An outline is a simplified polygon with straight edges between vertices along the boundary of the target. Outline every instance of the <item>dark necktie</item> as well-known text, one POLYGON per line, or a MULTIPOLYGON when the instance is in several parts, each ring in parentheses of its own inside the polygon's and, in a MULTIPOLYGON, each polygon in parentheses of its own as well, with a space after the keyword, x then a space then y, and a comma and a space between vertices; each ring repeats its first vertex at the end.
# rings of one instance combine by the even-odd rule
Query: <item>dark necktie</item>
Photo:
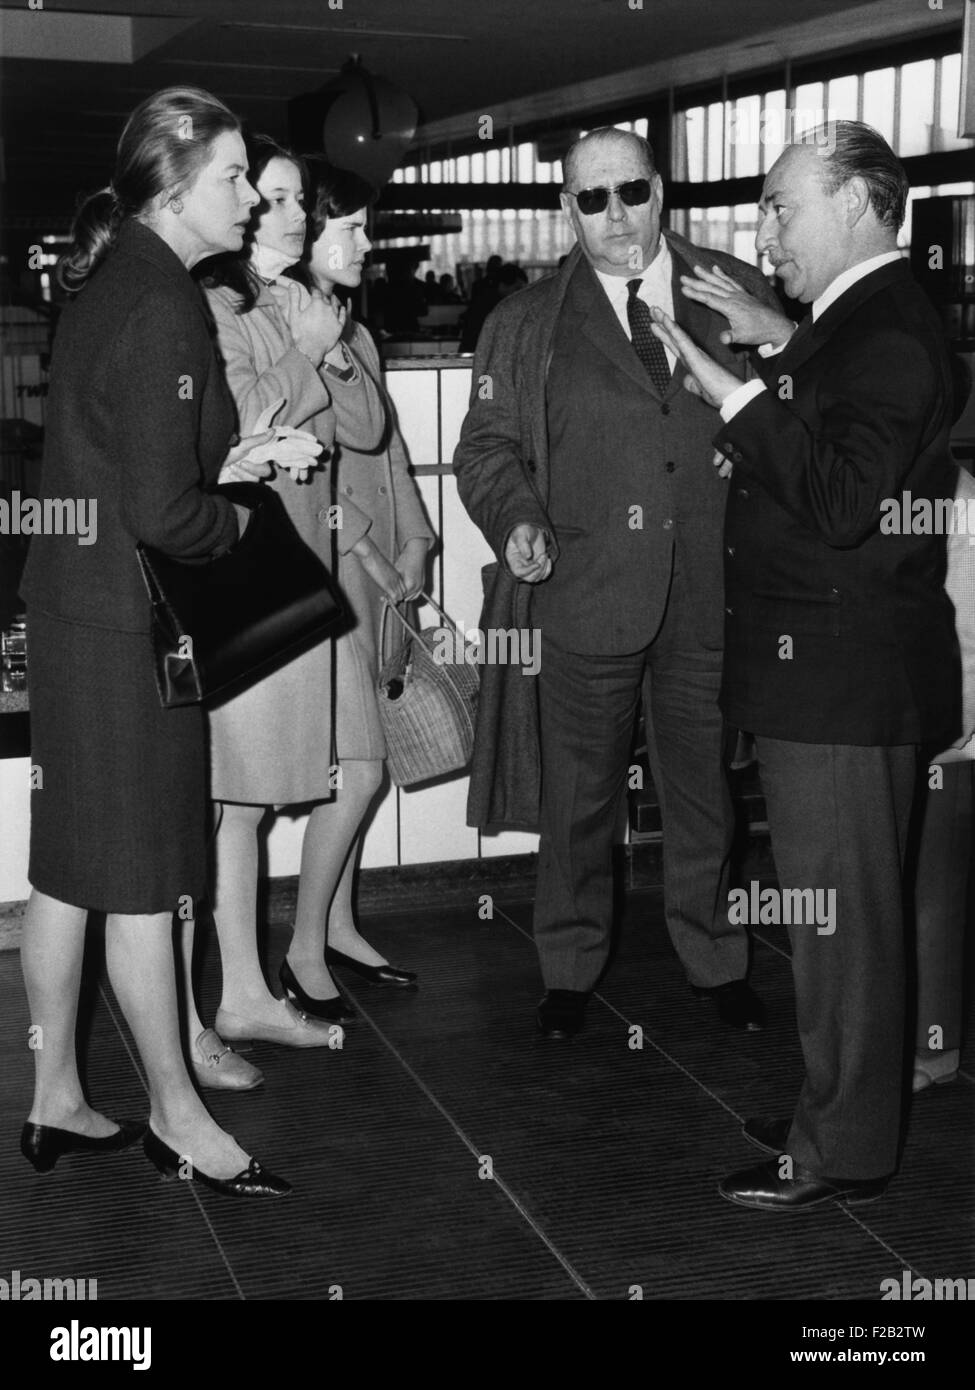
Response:
POLYGON ((653 334, 650 310, 646 303, 637 297, 642 281, 638 278, 627 282, 629 297, 627 305, 627 316, 634 348, 640 360, 647 371, 656 390, 662 395, 670 389, 671 373, 663 343, 653 334))
POLYGON ((795 331, 783 350, 783 353, 791 353, 801 346, 812 333, 814 325, 811 311, 800 321, 795 331))

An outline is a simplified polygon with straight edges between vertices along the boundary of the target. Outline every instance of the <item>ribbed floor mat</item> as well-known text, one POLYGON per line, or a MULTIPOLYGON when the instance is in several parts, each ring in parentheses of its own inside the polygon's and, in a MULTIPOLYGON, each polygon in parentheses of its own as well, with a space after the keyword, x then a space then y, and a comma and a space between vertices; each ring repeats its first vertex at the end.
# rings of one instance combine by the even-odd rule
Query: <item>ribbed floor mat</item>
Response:
MULTIPOLYGON (((751 980, 770 1008, 770 1028, 755 1036, 722 1028, 710 1005, 691 998, 664 929, 659 891, 630 893, 617 957, 592 1006, 586 1032, 570 1044, 545 1043, 534 1032, 534 1008, 541 993, 526 904, 498 904, 491 922, 468 910, 405 912, 364 920, 364 933, 392 960, 421 973, 419 993, 371 989, 347 975, 341 982, 361 1010, 341 1049, 297 1052, 257 1043, 247 1055, 265 1071, 266 1087, 243 1095, 206 1092, 213 1113, 249 1149, 296 1186, 286 1201, 242 1202, 157 1177, 138 1149, 107 1159, 67 1158, 46 1178, 35 1175, 17 1152, 18 1132, 31 1100, 31 1065, 25 1044, 27 1013, 16 952, 0 955, 0 980, 7 1005, 0 1020, 0 1100, 5 1138, 0 1157, 0 1267, 34 1277, 97 1278, 99 1298, 194 1299, 343 1299, 626 1300, 639 1291, 645 1300, 878 1299, 881 1280, 890 1276, 965 1277, 971 1271, 975 1108, 969 1080, 927 1093, 916 1101, 902 1170, 883 1200, 854 1216, 835 1206, 794 1217, 766 1216, 730 1206, 714 1190, 723 1174, 761 1158, 739 1135, 743 1115, 789 1111, 801 1076, 785 930, 760 928, 751 980)), ((86 1065, 92 1101, 115 1116, 144 1115, 146 1097, 117 1007, 106 985, 94 1000, 86 1065)), ((207 1019, 217 1005, 218 963, 213 942, 207 948, 201 994, 207 1019)), ((268 931, 268 977, 273 979, 289 935, 283 926, 268 931)))

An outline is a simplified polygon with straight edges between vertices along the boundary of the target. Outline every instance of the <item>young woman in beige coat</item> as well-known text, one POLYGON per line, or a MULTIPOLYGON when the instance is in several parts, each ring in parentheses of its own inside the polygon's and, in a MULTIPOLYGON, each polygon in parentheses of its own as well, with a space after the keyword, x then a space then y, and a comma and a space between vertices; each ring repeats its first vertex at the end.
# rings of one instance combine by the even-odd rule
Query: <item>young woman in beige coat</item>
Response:
MULTIPOLYGON (((269 807, 313 803, 304 839, 297 923, 324 916, 317 865, 331 853, 332 824, 323 816, 335 790, 332 639, 326 639, 210 711, 211 794, 217 804, 214 913, 220 945, 223 982, 215 1028, 223 1040, 261 1039, 298 1047, 327 1046, 331 1032, 319 1021, 344 1023, 353 1013, 333 986, 314 1014, 270 993, 257 953, 258 829, 269 807)), ((382 415, 361 381, 347 380, 349 362, 341 342, 345 312, 280 276, 300 256, 305 240, 304 169, 293 156, 262 137, 251 143, 250 177, 261 196, 250 254, 218 265, 205 282, 226 378, 235 402, 241 432, 283 399, 273 423, 306 429, 331 448, 337 427, 331 392, 335 383, 361 396, 361 407, 347 423, 353 447, 372 447, 382 431, 382 415)), ((281 467, 267 484, 279 493, 302 539, 334 570, 334 549, 355 548, 364 567, 384 576, 383 560, 368 534, 371 519, 348 503, 338 516, 328 448, 315 468, 290 471, 281 467)), ((209 1079, 220 1085, 219 1063, 209 1079)))
MULTIPOLYGON (((302 865, 302 887, 294 938, 282 971, 282 982, 302 1009, 317 1013, 316 1001, 328 1000, 335 988, 328 966, 338 966, 377 986, 414 988, 417 976, 393 966, 357 932, 353 906, 353 888, 364 820, 382 781, 386 749, 376 699, 378 629, 383 602, 413 598, 422 590, 428 549, 432 540, 391 404, 383 388, 378 353, 367 329, 347 318, 339 342, 348 362, 347 371, 329 382, 336 430, 332 468, 337 497, 344 513, 339 537, 338 578, 356 622, 336 640, 335 747, 341 775, 334 802, 320 811, 326 830, 314 859, 306 855, 302 865), (364 515, 376 554, 369 556, 350 543, 349 526, 357 533, 364 515)), ((355 175, 311 161, 310 249, 302 270, 307 284, 340 314, 336 287, 355 288, 361 281, 364 258, 371 245, 365 233, 366 209, 374 194, 370 186, 355 175)))

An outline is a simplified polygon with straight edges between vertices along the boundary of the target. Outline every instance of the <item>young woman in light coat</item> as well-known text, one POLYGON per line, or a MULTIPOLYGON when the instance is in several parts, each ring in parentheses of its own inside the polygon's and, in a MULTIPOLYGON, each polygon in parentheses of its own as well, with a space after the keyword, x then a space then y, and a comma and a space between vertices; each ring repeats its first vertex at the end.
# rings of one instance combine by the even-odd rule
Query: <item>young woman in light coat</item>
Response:
MULTIPOLYGON (((257 952, 258 829, 269 806, 313 805, 304 836, 296 926, 322 913, 318 865, 330 855, 332 829, 325 815, 338 783, 334 746, 332 639, 325 639, 255 684, 210 711, 211 793, 218 807, 213 908, 220 945, 223 982, 215 1029, 224 1040, 260 1039, 298 1047, 327 1046, 333 1037, 324 1023, 344 1023, 355 1015, 333 984, 311 1009, 275 997, 266 984, 257 952)), ((305 238, 303 167, 294 156, 262 137, 251 144, 250 177, 261 197, 249 256, 224 262, 205 281, 226 378, 235 402, 242 432, 280 401, 273 423, 305 428, 331 449, 337 429, 332 393, 336 386, 362 397, 361 407, 347 424, 351 447, 371 447, 381 434, 382 418, 360 379, 355 381, 341 340, 345 311, 281 276, 300 256, 305 238)), ((384 577, 383 558, 369 536, 370 518, 347 500, 338 512, 330 459, 326 453, 317 467, 292 473, 280 467, 268 484, 278 491, 300 536, 333 569, 335 550, 355 549, 364 567, 384 577)))
MULTIPOLYGON (((428 550, 433 540, 408 463, 392 405, 383 387, 379 356, 367 329, 345 317, 339 345, 346 357, 347 370, 330 383, 336 431, 332 466, 336 495, 343 510, 343 525, 339 533, 338 579, 356 620, 336 641, 335 745, 341 775, 334 802, 321 810, 324 834, 315 858, 302 863, 302 887, 293 939, 281 980, 302 1008, 311 1009, 335 990, 329 966, 349 971, 372 985, 399 988, 416 987, 416 975, 393 966, 359 934, 355 921, 353 889, 364 821, 381 784, 386 750, 376 699, 378 630, 383 602, 415 598, 422 589, 428 550), (372 554, 349 542, 365 516, 372 554)), ((301 268, 305 282, 342 316, 336 288, 354 289, 360 284, 365 256, 371 245, 365 231, 367 207, 374 195, 370 186, 356 175, 310 160, 309 252, 301 268)))

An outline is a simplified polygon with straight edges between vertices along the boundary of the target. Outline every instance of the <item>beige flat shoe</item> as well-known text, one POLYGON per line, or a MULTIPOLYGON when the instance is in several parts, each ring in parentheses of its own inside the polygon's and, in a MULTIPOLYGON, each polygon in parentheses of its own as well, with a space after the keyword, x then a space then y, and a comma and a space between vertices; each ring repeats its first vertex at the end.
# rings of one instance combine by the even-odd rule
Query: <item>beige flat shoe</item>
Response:
POLYGON ((221 1008, 217 1010, 216 1027, 221 1036, 233 1041, 258 1040, 299 1048, 337 1046, 344 1038, 344 1032, 338 1024, 320 1022, 301 1012, 288 1000, 281 1000, 283 1019, 288 1020, 280 1026, 257 1020, 249 1020, 221 1008))
POLYGON ((952 1082, 957 1078, 960 1060, 960 1051, 956 1049, 936 1054, 923 1058, 915 1056, 912 1086, 912 1092, 917 1093, 928 1088, 933 1084, 940 1085, 952 1082))
POLYGON ((201 1086, 207 1088, 245 1091, 254 1089, 263 1083, 264 1077, 261 1071, 236 1053, 225 1043, 214 1029, 206 1029, 197 1038, 194 1045, 192 1061, 194 1075, 201 1086))

